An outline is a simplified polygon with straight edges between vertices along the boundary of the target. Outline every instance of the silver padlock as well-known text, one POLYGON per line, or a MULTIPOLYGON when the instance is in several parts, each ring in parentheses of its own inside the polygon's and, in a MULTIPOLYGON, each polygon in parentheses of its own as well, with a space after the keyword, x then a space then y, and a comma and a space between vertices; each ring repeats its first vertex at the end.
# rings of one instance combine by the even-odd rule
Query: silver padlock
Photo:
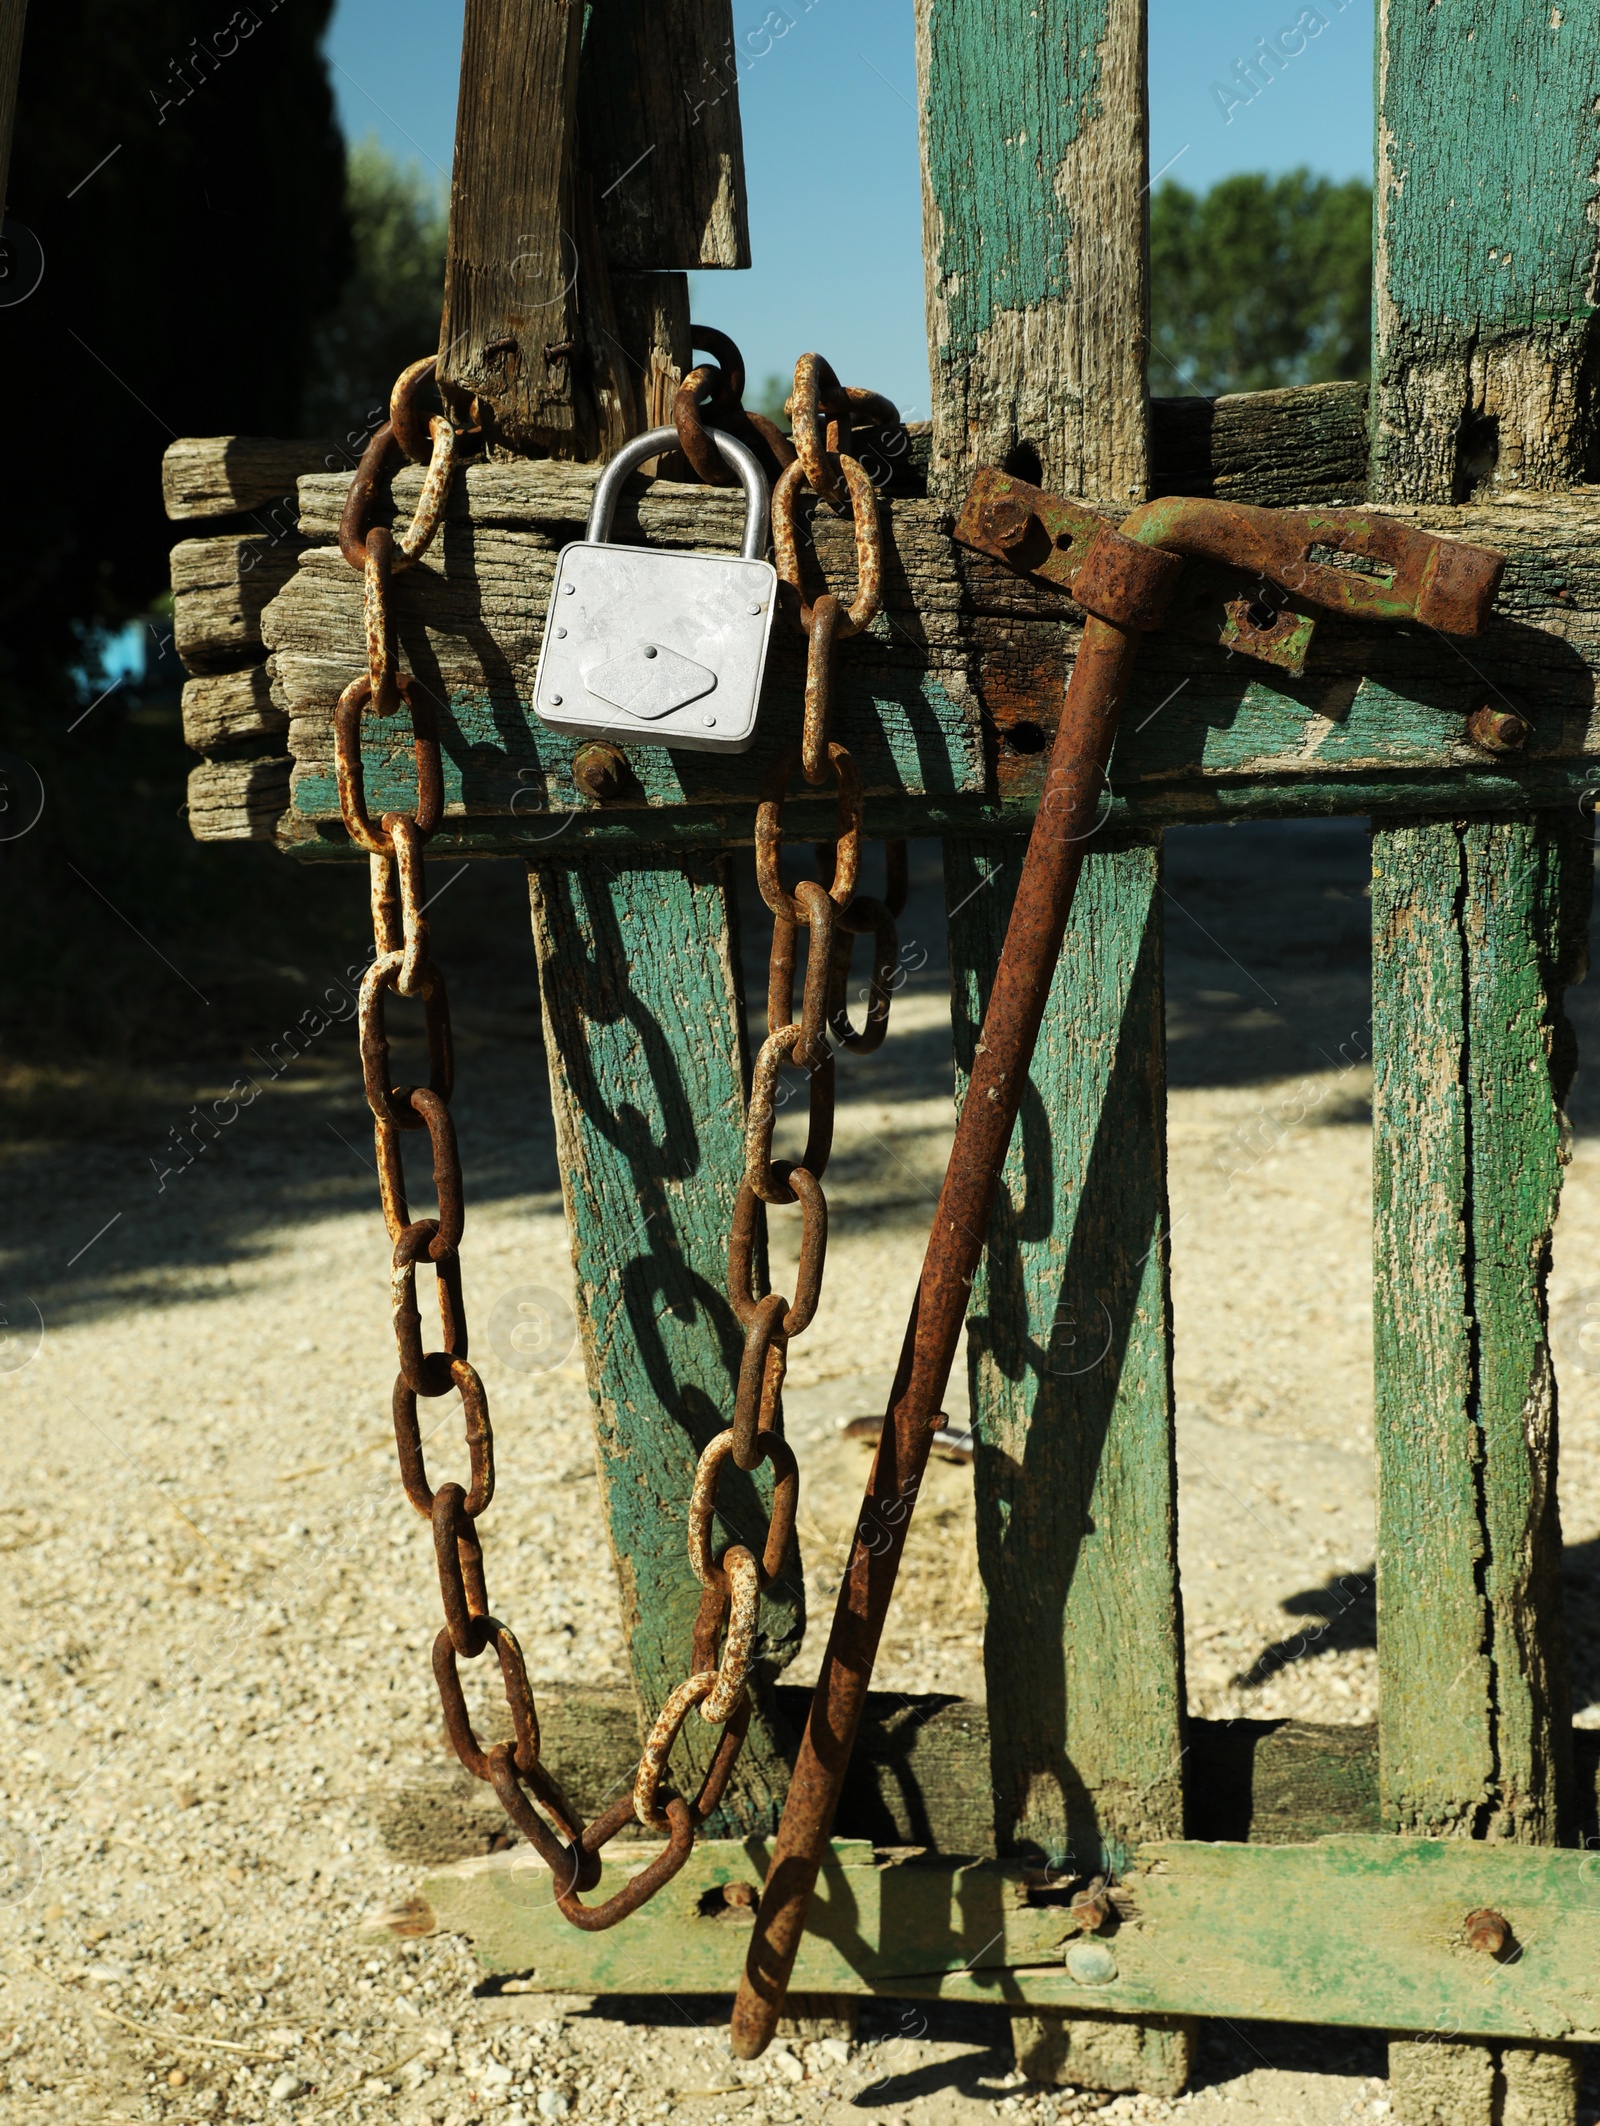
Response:
POLYGON ((759 461, 746 444, 721 432, 707 431, 738 474, 746 502, 746 519, 740 556, 708 555, 610 544, 616 506, 626 480, 642 461, 678 447, 677 429, 665 425, 634 439, 610 461, 596 489, 585 540, 567 545, 559 555, 535 682, 534 708, 542 723, 571 737, 707 751, 745 752, 753 741, 777 590, 776 570, 764 557, 768 538, 769 492, 759 461))

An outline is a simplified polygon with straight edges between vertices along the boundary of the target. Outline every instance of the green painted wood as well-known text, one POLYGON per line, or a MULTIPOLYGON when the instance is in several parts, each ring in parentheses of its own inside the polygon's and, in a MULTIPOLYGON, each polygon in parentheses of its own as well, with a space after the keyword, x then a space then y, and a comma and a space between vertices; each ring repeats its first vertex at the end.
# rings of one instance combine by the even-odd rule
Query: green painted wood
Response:
MULTIPOLYGON (((794 1974, 800 1991, 997 2003, 1115 2015, 1201 2015, 1402 2030, 1458 2037, 1586 2043, 1600 2039, 1600 1860, 1583 1852, 1465 1840, 1405 1839, 1380 1835, 1261 1847, 1159 1841, 1136 1850, 1118 1894, 1120 1920, 1084 1955, 1064 1903, 1028 1903, 1017 1863, 955 1867, 899 1862, 862 1842, 834 1841, 794 1974), (1486 1905, 1507 1916, 1518 1953, 1499 1963, 1465 1945, 1466 1914, 1486 1905)), ((546 1871, 524 1848, 430 1872, 421 1886, 440 1930, 468 1934, 489 1971, 527 1973, 535 1989, 588 1994, 655 1992, 724 1994, 734 1989, 748 1939, 749 1915, 717 1895, 729 1885, 760 1883, 769 1846, 756 1840, 701 1842, 681 1873, 623 1928, 601 1935, 579 1934, 553 1908, 546 1871)), ((657 1846, 612 1846, 601 1893, 647 1862, 657 1846)))
MULTIPOLYGON (((1581 973, 1592 877, 1588 828, 1573 812, 1516 821, 1430 822, 1379 831, 1374 854, 1374 1137, 1381 1796, 1386 1820, 1405 1831, 1550 1844, 1573 1828, 1570 1708, 1562 1620, 1555 1386, 1547 1335, 1545 1286, 1561 1173, 1561 1112, 1575 1057, 1561 987, 1581 973)), ((1404 2122, 1431 2119, 1448 2063, 1451 2101, 1466 2126, 1491 2126, 1498 2075, 1468 2051, 1444 2064, 1398 2044, 1391 2069, 1404 2122)), ((1576 2093, 1559 2061, 1527 2064, 1531 2121, 1550 2126, 1576 2118, 1576 2093)))
MULTIPOLYGON (((1349 781, 1310 783, 1244 779, 1195 791, 1169 788, 1130 797, 1111 790, 1103 832, 1123 833, 1179 824, 1225 823, 1248 819, 1536 813, 1561 806, 1588 817, 1600 792, 1599 760, 1591 764, 1439 774, 1352 777, 1349 781)), ((643 816, 599 812, 538 821, 538 833, 519 822, 446 822, 431 845, 435 856, 529 857, 557 863, 582 861, 600 852, 615 859, 644 852, 713 852, 754 842, 753 810, 731 806, 643 816)), ((868 837, 1027 835, 1036 812, 1035 795, 1020 793, 1004 800, 869 800, 864 812, 868 837)), ((290 812, 278 824, 279 847, 310 862, 359 859, 340 829, 301 822, 290 812)), ((826 839, 832 806, 807 799, 802 786, 785 813, 797 841, 826 839)), ((215 764, 203 764, 194 774, 209 773, 215 764)))
MULTIPOLYGON (((1381 1765, 1385 1812, 1403 1828, 1534 1841, 1560 1835, 1567 1782, 1554 1392, 1544 1326, 1544 1281, 1558 1180, 1556 1104, 1570 1060, 1545 1045, 1559 1027, 1567 906, 1588 898, 1571 867, 1581 824, 1570 811, 1544 818, 1441 821, 1379 833, 1375 856, 1375 1018, 1386 1023, 1375 1108, 1381 1765)), ((1581 478, 1592 442, 1592 311, 1600 232, 1593 217, 1600 22, 1595 12, 1494 0, 1379 0, 1371 496, 1376 503, 1478 501, 1581 478)), ((1464 2056, 1459 2089, 1431 2089, 1432 2062, 1402 2045, 1391 2063, 1402 2126, 1425 2126, 1446 2102, 1462 2126, 1488 2126, 1502 2114, 1562 2126, 1577 2114, 1556 2073, 1542 2097, 1519 2095, 1464 2056)), ((1515 675, 1494 673, 1495 699, 1518 693, 1515 675)), ((1527 697, 1539 715, 1545 691, 1536 679, 1527 697)))
POLYGON ((934 397, 933 480, 948 487, 979 462, 999 463, 1016 448, 1030 449, 1050 489, 1126 504, 1145 498, 1149 457, 1144 352, 1148 314, 1144 251, 1147 152, 1144 0, 1039 0, 1022 19, 1001 0, 917 0, 927 302, 934 397))
MULTIPOLYGON (((1146 841, 1092 852, 1084 866, 968 1319, 968 1361, 977 1436, 974 1475, 980 1567, 988 1594, 985 1667, 998 1850, 1081 1875, 1121 1866, 1134 1843, 1183 1831, 1181 1634, 1178 1615, 1167 1230, 1160 846, 1146 841)), ((945 849, 958 1086, 969 1071, 1021 864, 1018 842, 949 840, 945 849)))
MULTIPOLYGON (((1423 631, 1323 620, 1302 680, 1159 633, 1143 646, 1112 770, 1113 793, 1150 822, 1260 803, 1288 810, 1364 809, 1366 790, 1417 780, 1518 793, 1569 782, 1600 760, 1594 677, 1600 670, 1600 533, 1587 498, 1514 498, 1466 511, 1431 507, 1407 515, 1509 554, 1497 615, 1486 637, 1462 647, 1423 631), (1522 705, 1536 727, 1525 754, 1495 758, 1465 739, 1469 713, 1503 694, 1522 705)), ((776 630, 758 743, 743 757, 630 749, 638 787, 624 801, 597 808, 571 781, 572 746, 540 726, 528 706, 556 548, 578 531, 593 479, 584 469, 548 463, 474 467, 459 484, 441 542, 394 586, 402 658, 449 704, 441 727, 447 802, 508 849, 575 836, 661 841, 694 830, 697 815, 726 809, 729 834, 746 833, 764 774, 799 728, 804 649, 787 627, 776 630), (658 825, 639 817, 647 809, 676 814, 658 825)), ((869 798, 937 831, 958 804, 1031 805, 1077 642, 1081 616, 1065 595, 1019 581, 997 563, 953 548, 935 505, 907 498, 885 506, 886 607, 840 668, 838 727, 860 763, 869 798)), ((334 700, 364 659, 359 580, 334 550, 314 547, 261 615, 277 705, 288 713, 295 766, 295 831, 319 832, 339 821, 330 729, 334 700)), ((656 481, 631 503, 622 533, 671 548, 714 548, 736 541, 738 506, 718 492, 656 481)), ((364 756, 373 803, 402 806, 412 785, 408 726, 402 719, 366 727, 364 756)), ((319 477, 302 482, 302 522, 311 538, 330 538, 342 483, 319 477)), ((817 548, 835 585, 850 584, 850 526, 818 518, 817 548)), ((408 472, 395 483, 403 507, 414 484, 408 472)))
POLYGON ((1581 973, 1591 880, 1587 828, 1575 815, 1412 826, 1381 830, 1374 843, 1375 1231, 1382 1773, 1386 1817, 1399 1829, 1553 1842, 1563 1831, 1570 1780, 1570 1715, 1561 1630, 1560 1531, 1554 1484, 1556 1403, 1543 1296, 1561 1175, 1561 1108, 1575 1059, 1561 988, 1581 973))
POLYGON ((1482 1438, 1487 1600, 1495 1681, 1496 1812, 1490 1834, 1553 1843, 1570 1828, 1572 1790, 1570 1685, 1562 1615, 1561 1532, 1557 1495, 1557 1392, 1549 1343, 1545 1287, 1564 1164, 1562 1108, 1576 1063, 1576 1040, 1564 1012, 1563 989, 1585 973, 1593 873, 1592 838, 1587 823, 1569 813, 1512 823, 1483 822, 1462 834, 1466 889, 1463 922, 1468 954, 1467 1062, 1471 1107, 1472 1310, 1476 1335, 1476 1415, 1482 1438))
MULTIPOLYGON (((731 907, 723 860, 705 857, 681 865, 602 862, 530 872, 533 925, 579 1312, 595 1420, 601 1482, 635 1686, 646 1721, 690 1672, 691 1633, 700 1595, 686 1552, 687 1509, 698 1456, 730 1421, 743 1338, 726 1295, 727 1237, 741 1171, 746 1066, 731 907)), ((770 1674, 796 1653, 803 1628, 803 1589, 796 1550, 779 1585, 763 1599, 761 1622, 768 1665, 751 1731, 720 1816, 728 1832, 775 1825, 788 1770, 771 1723, 770 1674)), ((730 1469, 721 1484, 722 1540, 759 1544, 771 1499, 766 1470, 749 1479, 730 1469)), ((691 1715, 676 1759, 683 1782, 706 1765, 720 1732, 691 1715)))
POLYGON ((1581 476, 1594 435, 1591 396, 1585 381, 1600 238, 1595 217, 1595 108, 1600 95, 1600 17, 1592 7, 1526 5, 1514 0, 1379 0, 1377 82, 1376 321, 1373 451, 1374 492, 1393 498, 1460 500, 1484 487, 1552 486, 1581 476))

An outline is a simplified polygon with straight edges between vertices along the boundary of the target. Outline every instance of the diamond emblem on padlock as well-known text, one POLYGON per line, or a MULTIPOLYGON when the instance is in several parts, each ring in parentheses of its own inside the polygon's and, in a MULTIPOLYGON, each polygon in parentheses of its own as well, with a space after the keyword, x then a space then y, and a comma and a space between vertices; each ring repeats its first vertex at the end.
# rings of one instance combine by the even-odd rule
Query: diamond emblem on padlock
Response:
POLYGON ((608 660, 587 667, 582 674, 588 693, 633 715, 654 720, 705 696, 718 686, 716 673, 663 645, 646 643, 608 660))
POLYGON ((596 488, 585 540, 561 549, 534 686, 534 709, 541 723, 571 738, 662 745, 688 750, 742 752, 753 742, 777 589, 776 571, 766 559, 770 495, 758 460, 740 440, 716 432, 715 441, 740 478, 747 507, 740 554, 712 554, 612 543, 611 530, 625 481, 643 460, 676 447, 676 429, 663 426, 633 440, 607 466, 596 488))

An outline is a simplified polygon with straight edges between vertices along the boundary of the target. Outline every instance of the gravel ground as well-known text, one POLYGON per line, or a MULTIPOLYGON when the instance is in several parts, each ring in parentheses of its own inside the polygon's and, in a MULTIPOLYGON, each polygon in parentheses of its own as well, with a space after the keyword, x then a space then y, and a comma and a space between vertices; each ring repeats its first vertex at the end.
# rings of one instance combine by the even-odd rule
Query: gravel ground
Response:
MULTIPOLYGON (((749 2071, 727 2059, 720 2002, 569 2002, 482 1985, 464 1943, 398 1939, 384 1921, 416 1888, 377 1832, 383 1797, 439 1759, 438 1713, 426 1667, 437 1603, 428 1539, 391 1473, 386 1255, 352 1050, 329 1035, 287 1066, 262 1028, 262 1095, 194 1165, 160 1179, 197 1089, 176 1085, 141 1109, 133 1136, 5 1148, 14 1214, 5 1254, 0 1385, 9 1481, 0 1545, 16 1554, 0 1680, 0 2119, 549 2120, 572 2117, 806 2120, 862 2109, 883 2125, 1074 2116, 1091 2101, 1021 2084, 998 2013, 872 2006, 855 2041, 795 2042, 749 2071)), ((1174 834, 1169 844, 1171 1136, 1184 1583, 1192 1709, 1356 1721, 1373 1718, 1366 841, 1356 826, 1174 834)), ((468 1304, 485 1333, 501 1478, 486 1545, 492 1589, 542 1682, 620 1680, 623 1656, 612 1585, 584 1567, 600 1522, 581 1362, 559 1339, 539 1374, 504 1363, 505 1327, 528 1294, 571 1287, 519 879, 492 866, 438 904, 435 949, 457 980, 468 1304)), ((800 1455, 813 1616, 824 1619, 866 1457, 838 1421, 880 1409, 949 1136, 949 1051, 935 873, 924 849, 904 930, 930 946, 884 1052, 843 1068, 828 1283, 817 1327, 794 1348, 788 1406, 800 1455)), ((1583 1086, 1552 1287, 1563 1382, 1563 1489, 1583 1719, 1600 1726, 1600 1367, 1583 1326, 1600 1312, 1600 1102, 1583 1086)), ((1383 2046, 1369 2035, 1207 2027, 1197 2086, 1181 2103, 1091 2100, 1109 2118, 1346 2121, 1385 2115, 1383 2046)), ((885 1686, 981 1694, 981 1612, 967 1470, 935 1464, 879 1671, 885 1686)))

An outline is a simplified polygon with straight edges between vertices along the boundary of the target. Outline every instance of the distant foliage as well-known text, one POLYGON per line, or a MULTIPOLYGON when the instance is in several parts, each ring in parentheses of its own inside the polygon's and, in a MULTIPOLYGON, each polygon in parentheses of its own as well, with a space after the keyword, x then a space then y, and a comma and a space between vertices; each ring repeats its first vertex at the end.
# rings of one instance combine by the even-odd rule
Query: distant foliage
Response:
POLYGON ((345 204, 351 228, 355 264, 336 308, 318 328, 314 342, 314 370, 304 409, 308 432, 340 436, 359 431, 374 410, 385 405, 393 380, 407 364, 438 347, 448 217, 442 194, 415 163, 404 166, 370 137, 349 149, 345 204))
POLYGON ((1155 396, 1206 395, 1369 377, 1372 188, 1360 180, 1335 182, 1301 169, 1279 177, 1244 173, 1221 180, 1202 196, 1168 180, 1153 196, 1151 216, 1152 336, 1150 387, 1155 396))

